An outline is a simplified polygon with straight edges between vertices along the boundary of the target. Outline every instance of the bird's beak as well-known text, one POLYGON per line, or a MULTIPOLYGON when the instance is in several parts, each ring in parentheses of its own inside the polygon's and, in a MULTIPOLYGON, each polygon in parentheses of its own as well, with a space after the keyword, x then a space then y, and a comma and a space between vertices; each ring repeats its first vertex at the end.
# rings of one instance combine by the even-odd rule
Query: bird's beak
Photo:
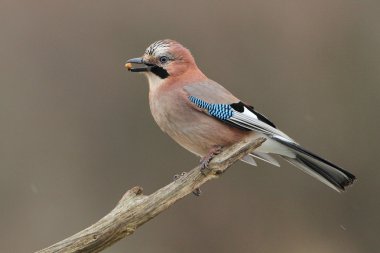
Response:
POLYGON ((134 69, 133 64, 145 64, 143 58, 133 58, 126 61, 125 67, 129 70, 127 71, 136 72, 146 72, 150 70, 150 67, 146 65, 142 67, 135 68, 134 69))

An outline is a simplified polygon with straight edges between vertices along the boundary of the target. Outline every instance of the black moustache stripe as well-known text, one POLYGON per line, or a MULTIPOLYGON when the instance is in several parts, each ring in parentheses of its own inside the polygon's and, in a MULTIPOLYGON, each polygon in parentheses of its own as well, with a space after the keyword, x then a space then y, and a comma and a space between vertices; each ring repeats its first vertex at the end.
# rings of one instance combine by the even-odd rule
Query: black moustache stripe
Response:
POLYGON ((161 79, 165 79, 165 78, 169 77, 169 73, 163 68, 158 66, 154 66, 150 68, 150 71, 161 78, 161 79))

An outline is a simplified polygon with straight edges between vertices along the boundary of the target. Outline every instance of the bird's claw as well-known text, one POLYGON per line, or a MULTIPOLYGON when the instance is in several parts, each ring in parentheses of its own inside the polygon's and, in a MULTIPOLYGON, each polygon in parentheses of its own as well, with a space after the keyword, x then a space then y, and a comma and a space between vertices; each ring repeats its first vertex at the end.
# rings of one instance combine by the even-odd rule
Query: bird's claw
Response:
MULTIPOLYGON (((174 181, 181 177, 186 175, 187 173, 188 172, 183 172, 180 174, 175 174, 173 177, 173 179, 174 181)), ((192 192, 195 196, 199 197, 201 195, 201 191, 200 188, 197 188, 192 192)))
POLYGON ((211 161, 214 157, 222 152, 222 147, 220 146, 215 146, 210 150, 208 154, 200 159, 200 168, 201 172, 203 175, 207 175, 209 171, 209 167, 208 167, 211 161))
POLYGON ((203 175, 207 175, 209 171, 209 170, 208 166, 212 158, 207 160, 202 158, 200 161, 200 170, 203 175))
POLYGON ((201 189, 200 188, 196 188, 192 193, 197 197, 199 197, 202 193, 201 189))

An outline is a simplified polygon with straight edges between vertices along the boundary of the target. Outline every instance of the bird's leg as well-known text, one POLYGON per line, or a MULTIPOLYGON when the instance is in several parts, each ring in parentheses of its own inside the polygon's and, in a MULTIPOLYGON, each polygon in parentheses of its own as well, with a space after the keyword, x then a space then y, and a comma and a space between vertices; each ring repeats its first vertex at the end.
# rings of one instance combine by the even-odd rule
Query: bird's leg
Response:
MULTIPOLYGON (((201 195, 201 191, 200 188, 196 188, 192 193, 196 196, 198 197, 201 195)), ((178 178, 187 174, 186 172, 182 172, 180 175, 176 174, 177 175, 174 175, 173 179, 174 181, 178 179, 178 178)))
POLYGON ((206 171, 210 162, 214 157, 222 152, 222 147, 220 146, 213 146, 209 151, 206 156, 202 157, 200 161, 200 166, 202 174, 207 174, 206 171))

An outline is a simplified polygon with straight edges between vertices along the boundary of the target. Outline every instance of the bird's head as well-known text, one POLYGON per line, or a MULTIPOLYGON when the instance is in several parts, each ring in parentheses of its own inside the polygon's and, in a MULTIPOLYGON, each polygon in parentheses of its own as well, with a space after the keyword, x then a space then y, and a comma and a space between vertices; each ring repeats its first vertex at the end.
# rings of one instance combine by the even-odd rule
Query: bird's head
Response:
POLYGON ((132 72, 144 72, 148 77, 150 83, 154 82, 157 83, 174 77, 178 77, 190 70, 197 69, 194 59, 189 50, 179 43, 173 40, 166 39, 164 40, 160 40, 153 43, 146 49, 144 54, 142 57, 129 59, 125 65, 128 70, 132 72), (139 64, 139 67, 134 67, 134 64, 139 64))

